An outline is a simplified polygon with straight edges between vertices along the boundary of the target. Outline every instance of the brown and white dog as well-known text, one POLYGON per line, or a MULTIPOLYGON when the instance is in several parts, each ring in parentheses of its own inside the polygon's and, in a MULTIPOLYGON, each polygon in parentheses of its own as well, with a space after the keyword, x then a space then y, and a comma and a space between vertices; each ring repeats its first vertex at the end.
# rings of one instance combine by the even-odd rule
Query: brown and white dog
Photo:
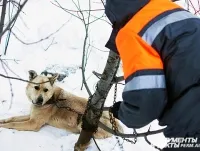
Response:
MULTIPOLYGON (((66 91, 59 87, 54 84, 58 76, 59 75, 55 75, 51 77, 44 76, 42 75, 38 75, 35 71, 31 70, 29 73, 29 80, 33 83, 28 83, 26 90, 26 94, 29 100, 32 102, 30 114, 28 115, 12 117, 7 119, 0 120, 0 127, 19 130, 24 131, 36 131, 40 130, 40 128, 46 124, 59 128, 67 130, 74 133, 80 133, 81 129, 82 120, 79 118, 79 114, 68 110, 64 108, 60 108, 51 102, 58 102, 60 99, 60 103, 62 106, 66 106, 74 110, 79 113, 83 114, 86 108, 87 103, 87 99, 77 96, 66 91), (35 83, 41 83, 39 84, 33 84, 35 83)), ((107 132, 100 128, 98 130, 94 135, 95 138, 100 139, 106 138, 112 136, 111 134, 107 132)), ((103 112, 102 117, 101 115, 100 121, 107 126, 111 128, 111 125, 109 120, 109 116, 108 112, 103 112)), ((117 125, 120 132, 124 132, 122 128, 119 124, 117 120, 116 121, 117 125)))

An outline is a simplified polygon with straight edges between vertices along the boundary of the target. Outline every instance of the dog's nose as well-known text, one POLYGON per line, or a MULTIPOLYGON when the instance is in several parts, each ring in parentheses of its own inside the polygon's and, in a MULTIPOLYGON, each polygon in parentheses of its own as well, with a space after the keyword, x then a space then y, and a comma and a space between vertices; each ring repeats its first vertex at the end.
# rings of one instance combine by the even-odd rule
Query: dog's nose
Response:
POLYGON ((41 104, 40 105, 43 103, 43 99, 42 96, 39 96, 37 100, 37 104, 41 104))

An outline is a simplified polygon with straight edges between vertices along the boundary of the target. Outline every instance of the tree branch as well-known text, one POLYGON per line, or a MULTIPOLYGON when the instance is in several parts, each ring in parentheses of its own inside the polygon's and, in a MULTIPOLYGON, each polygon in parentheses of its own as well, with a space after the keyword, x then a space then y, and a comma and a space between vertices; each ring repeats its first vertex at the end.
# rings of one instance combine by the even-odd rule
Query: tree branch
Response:
POLYGON ((51 81, 46 81, 39 83, 32 82, 28 80, 23 80, 25 79, 15 77, 7 76, 3 74, 0 73, 0 75, 1 77, 10 79, 17 80, 30 83, 35 84, 41 84, 46 83, 51 81))
MULTIPOLYGON (((8 80, 10 87, 11 98, 9 108, 10 109, 12 105, 14 94, 11 81, 10 80, 9 78, 8 80)), ((1 60, 2 67, 4 71, 6 74, 7 76, 8 74, 8 73, 5 67, 4 66, 4 62, 1 60)))
POLYGON ((25 42, 18 37, 14 32, 12 32, 13 36, 23 44, 28 45, 38 44, 39 43, 50 38, 52 36, 59 32, 70 20, 71 18, 61 26, 55 31, 47 36, 41 39, 34 42, 25 42))
MULTIPOLYGON (((114 77, 112 83, 118 83, 122 81, 124 81, 124 77, 122 76, 118 77, 114 77)), ((91 72, 100 79, 102 75, 102 74, 99 73, 95 71, 91 72)))
MULTIPOLYGON (((4 32, 3 31, 4 25, 5 16, 6 12, 7 0, 3 0, 3 4, 1 14, 0 27, 0 33, 4 32)), ((1 36, 0 38, 0 43, 1 41, 1 36)))
POLYGON ((6 28, 0 33, 0 40, 1 38, 5 33, 8 29, 9 31, 9 29, 14 21, 16 20, 23 8, 27 2, 29 0, 25 0, 20 6, 20 7, 15 15, 8 24, 6 28))

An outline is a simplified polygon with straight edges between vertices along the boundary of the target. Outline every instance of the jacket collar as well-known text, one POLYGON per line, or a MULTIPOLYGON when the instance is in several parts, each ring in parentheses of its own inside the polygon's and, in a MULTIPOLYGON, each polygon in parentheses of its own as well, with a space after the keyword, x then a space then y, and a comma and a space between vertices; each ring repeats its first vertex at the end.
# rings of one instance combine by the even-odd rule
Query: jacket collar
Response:
POLYGON ((121 24, 126 24, 130 18, 131 17, 134 15, 150 1, 151 0, 106 0, 105 11, 106 14, 108 18, 113 25, 113 26, 121 24))

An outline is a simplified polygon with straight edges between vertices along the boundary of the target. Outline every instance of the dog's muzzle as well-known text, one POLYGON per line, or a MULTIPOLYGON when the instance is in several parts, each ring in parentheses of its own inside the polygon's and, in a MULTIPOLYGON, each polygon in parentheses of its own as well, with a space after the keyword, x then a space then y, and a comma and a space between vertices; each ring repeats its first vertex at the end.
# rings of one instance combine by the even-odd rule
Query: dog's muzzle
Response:
POLYGON ((37 106, 42 106, 42 102, 40 103, 41 102, 37 102, 35 103, 32 99, 32 104, 36 105, 37 106))

